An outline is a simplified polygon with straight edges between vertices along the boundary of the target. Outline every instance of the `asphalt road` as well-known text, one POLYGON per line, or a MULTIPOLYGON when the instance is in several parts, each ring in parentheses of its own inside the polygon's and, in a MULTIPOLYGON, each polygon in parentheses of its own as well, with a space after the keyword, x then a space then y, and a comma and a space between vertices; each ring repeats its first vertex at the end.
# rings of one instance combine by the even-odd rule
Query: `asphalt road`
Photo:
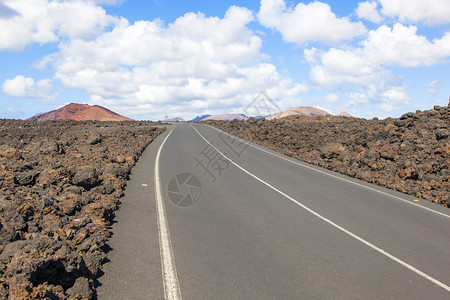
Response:
POLYGON ((181 123, 170 127, 149 146, 134 169, 114 225, 109 256, 111 261, 104 266, 104 274, 99 280, 98 299, 288 299, 450 299, 450 211, 438 205, 411 197, 294 160, 263 148, 236 140, 216 129, 203 125, 181 123))

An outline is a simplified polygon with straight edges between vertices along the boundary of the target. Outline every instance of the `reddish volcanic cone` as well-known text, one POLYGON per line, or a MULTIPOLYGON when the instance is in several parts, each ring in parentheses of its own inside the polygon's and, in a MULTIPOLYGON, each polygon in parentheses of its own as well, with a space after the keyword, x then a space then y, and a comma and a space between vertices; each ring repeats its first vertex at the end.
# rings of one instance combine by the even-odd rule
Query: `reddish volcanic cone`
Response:
POLYGON ((131 120, 131 119, 120 115, 101 106, 96 105, 92 106, 85 104, 80 104, 72 103, 57 110, 54 110, 46 113, 42 113, 34 116, 26 120, 36 121, 59 120, 70 120, 83 121, 87 120, 106 121, 122 121, 131 120))

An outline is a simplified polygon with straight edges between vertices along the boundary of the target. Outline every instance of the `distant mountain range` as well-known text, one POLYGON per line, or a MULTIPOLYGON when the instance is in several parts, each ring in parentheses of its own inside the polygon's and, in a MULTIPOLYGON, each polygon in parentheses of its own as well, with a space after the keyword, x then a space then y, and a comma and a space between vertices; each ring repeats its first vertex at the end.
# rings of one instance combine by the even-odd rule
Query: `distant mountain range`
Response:
MULTIPOLYGON (((271 115, 265 118, 269 120, 281 118, 293 115, 310 116, 324 116, 329 115, 329 113, 323 110, 314 107, 308 106, 297 106, 299 107, 294 107, 286 111, 271 115)), ((337 115, 338 116, 353 117, 353 116, 346 112, 342 112, 337 115)))
MULTIPOLYGON (((71 103, 59 109, 44 113, 38 114, 26 120, 38 121, 55 120, 76 120, 80 121, 87 120, 112 121, 120 121, 131 120, 131 119, 118 114, 104 107, 97 105, 92 105, 71 103)), ((282 112, 268 116, 258 116, 253 118, 265 118, 269 120, 280 118, 293 115, 314 116, 324 116, 329 114, 325 111, 311 106, 298 106, 282 112)), ((212 115, 206 114, 195 118, 191 121, 212 120, 216 120, 231 121, 236 119, 239 120, 247 120, 249 117, 244 114, 220 114, 212 115)), ((185 121, 182 117, 177 117, 166 120, 168 122, 183 122, 185 121)), ((352 117, 348 112, 341 112, 338 116, 352 117)))
POLYGON ((98 105, 91 106, 86 104, 81 104, 71 103, 59 109, 55 110, 45 113, 38 114, 26 120, 36 121, 59 120, 72 120, 83 121, 87 120, 108 121, 121 121, 132 120, 132 119, 122 116, 108 109, 98 105))
POLYGON ((249 118, 246 115, 242 114, 217 114, 215 115, 207 115, 197 116, 196 118, 192 119, 192 121, 211 120, 216 120, 231 121, 235 119, 240 120, 245 120, 249 118))
MULTIPOLYGON (((265 118, 269 120, 280 118, 293 115, 312 116, 321 116, 330 115, 325 111, 314 107, 308 106, 297 106, 299 107, 294 107, 286 111, 275 114, 268 116, 259 116, 253 117, 256 119, 265 118)), ((244 114, 220 114, 216 115, 206 115, 198 116, 191 121, 212 120, 218 120, 231 121, 235 119, 240 120, 247 120, 249 117, 244 114)), ((337 115, 340 116, 353 117, 346 112, 343 112, 337 115)))
POLYGON ((210 117, 212 115, 207 114, 207 115, 198 116, 195 118, 191 120, 193 121, 200 121, 205 119, 206 118, 210 117))

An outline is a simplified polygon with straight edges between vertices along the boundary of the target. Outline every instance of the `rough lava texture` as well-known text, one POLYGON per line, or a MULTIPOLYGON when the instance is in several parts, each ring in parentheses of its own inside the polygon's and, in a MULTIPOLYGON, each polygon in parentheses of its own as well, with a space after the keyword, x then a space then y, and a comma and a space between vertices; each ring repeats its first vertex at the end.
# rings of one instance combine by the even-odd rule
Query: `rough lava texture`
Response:
POLYGON ((95 282, 102 264, 107 258, 107 239, 110 235, 110 227, 132 167, 148 144, 166 129, 154 127, 155 123, 145 122, 46 121, 40 122, 9 120, 0 120, 0 299, 89 299, 93 297, 95 282))
POLYGON ((450 107, 435 106, 433 110, 410 112, 397 119, 389 118, 382 120, 375 119, 369 120, 339 116, 318 116, 314 117, 292 116, 280 119, 268 120, 251 118, 246 121, 208 121, 204 123, 217 127, 227 132, 297 159, 395 190, 450 207, 449 201, 450 189, 450 144, 449 139, 450 107))
POLYGON ((85 121, 89 120, 102 121, 126 121, 131 119, 120 115, 101 106, 96 105, 92 106, 85 104, 81 104, 71 103, 59 109, 55 110, 49 112, 36 115, 26 120, 35 121, 45 121, 66 120, 70 120, 85 121))

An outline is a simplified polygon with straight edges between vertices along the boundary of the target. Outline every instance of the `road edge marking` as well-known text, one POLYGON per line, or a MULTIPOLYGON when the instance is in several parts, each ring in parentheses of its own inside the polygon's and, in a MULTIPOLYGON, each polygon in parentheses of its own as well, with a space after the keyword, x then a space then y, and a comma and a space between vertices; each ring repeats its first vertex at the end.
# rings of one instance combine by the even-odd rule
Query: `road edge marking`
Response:
POLYGON ((159 241, 163 283, 164 287, 164 294, 166 299, 173 300, 182 300, 177 274, 171 243, 169 228, 161 188, 159 172, 159 162, 161 151, 166 141, 173 131, 175 129, 172 129, 163 141, 156 155, 154 172, 155 182, 155 200, 157 208, 159 241))
MULTIPOLYGON (((257 145, 252 142, 235 136, 214 127, 206 124, 200 124, 211 128, 235 138, 243 142, 247 143, 254 148, 289 162, 325 175, 356 185, 375 192, 391 197, 404 202, 440 215, 450 219, 450 215, 437 211, 431 208, 426 207, 419 204, 388 193, 362 184, 345 178, 343 178, 315 168, 306 164, 305 162, 299 161, 294 161, 276 153, 273 153, 263 148, 259 145, 257 145)), ((349 176, 344 174, 338 173, 344 176, 349 176)), ((315 167, 320 168, 319 165, 315 167)), ((379 186, 382 188, 389 188, 379 186)), ((331 172, 333 171, 326 169, 331 172)), ((370 185, 371 183, 366 182, 370 185)), ((356 178, 353 179, 357 180, 356 178)))
POLYGON ((341 231, 352 237, 362 243, 385 256, 405 267, 415 273, 419 275, 440 287, 450 292, 450 287, 438 280, 423 272, 402 260, 362 238, 352 232, 337 224, 301 203, 292 197, 278 189, 273 186, 244 168, 225 155, 219 150, 202 135, 199 132, 195 127, 191 125, 191 126, 199 135, 205 141, 219 153, 228 160, 234 165, 249 175, 267 186, 310 213, 341 231))

